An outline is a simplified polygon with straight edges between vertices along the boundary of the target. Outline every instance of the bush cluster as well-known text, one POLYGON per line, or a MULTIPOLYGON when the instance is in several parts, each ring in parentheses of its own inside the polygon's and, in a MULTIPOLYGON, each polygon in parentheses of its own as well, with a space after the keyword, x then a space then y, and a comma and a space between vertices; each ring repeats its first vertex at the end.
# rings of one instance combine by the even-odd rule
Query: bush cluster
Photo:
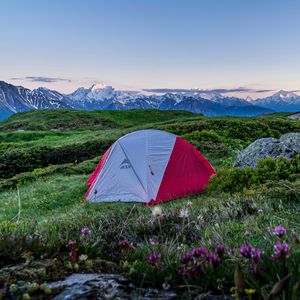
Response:
POLYGON ((210 194, 243 192, 244 190, 256 188, 267 182, 287 179, 291 181, 295 180, 300 172, 300 156, 298 153, 292 160, 282 157, 278 159, 270 158, 263 159, 258 162, 256 169, 253 169, 249 167, 241 168, 233 168, 219 171, 217 174, 212 177, 209 184, 206 189, 210 194))
POLYGON ((104 153, 114 141, 110 139, 100 139, 78 144, 67 145, 60 147, 42 146, 38 146, 27 148, 10 149, 0 152, 0 178, 9 178, 19 173, 31 171, 38 168, 43 168, 52 165, 79 162, 93 158, 104 153))

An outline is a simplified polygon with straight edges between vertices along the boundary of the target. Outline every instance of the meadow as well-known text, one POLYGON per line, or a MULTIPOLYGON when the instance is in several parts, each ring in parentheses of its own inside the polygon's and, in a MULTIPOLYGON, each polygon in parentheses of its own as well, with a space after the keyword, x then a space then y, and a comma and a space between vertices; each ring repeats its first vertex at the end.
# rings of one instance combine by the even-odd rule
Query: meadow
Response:
MULTIPOLYGON (((200 294, 209 292, 220 295, 234 295, 238 299, 270 299, 278 294, 279 299, 300 299, 300 159, 299 155, 290 160, 283 158, 277 160, 269 158, 260 161, 256 169, 236 169, 231 166, 238 152, 257 139, 264 137, 277 137, 288 132, 300 132, 300 121, 287 119, 287 113, 248 118, 244 117, 219 117, 211 118, 180 111, 39 111, 16 114, 0 124, 0 287, 6 287, 0 293, 14 293, 16 281, 28 281, 28 294, 33 298, 51 298, 51 292, 42 288, 44 282, 61 279, 73 272, 105 272, 122 273, 139 286, 176 289, 182 299, 192 299, 200 294), (210 162, 217 171, 204 193, 152 207, 129 203, 103 203, 93 204, 82 202, 87 188, 85 183, 105 150, 119 137, 129 132, 145 128, 151 128, 165 130, 179 135, 194 145, 210 162), (34 283, 38 284, 35 289, 30 289, 34 283)), ((15 292, 15 300, 23 296, 15 292)))

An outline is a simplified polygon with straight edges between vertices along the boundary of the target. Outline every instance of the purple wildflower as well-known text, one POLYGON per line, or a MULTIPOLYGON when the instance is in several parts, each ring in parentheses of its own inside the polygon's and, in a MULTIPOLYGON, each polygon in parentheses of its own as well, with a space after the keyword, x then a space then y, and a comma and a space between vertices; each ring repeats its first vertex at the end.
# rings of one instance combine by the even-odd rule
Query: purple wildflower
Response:
POLYGON ((188 252, 184 254, 181 256, 181 263, 184 264, 188 263, 188 262, 192 261, 193 257, 193 256, 192 252, 188 252))
POLYGON ((253 247, 251 245, 245 244, 241 246, 240 249, 240 255, 246 258, 251 258, 253 247))
POLYGON ((121 247, 128 248, 130 245, 128 240, 126 239, 124 240, 122 240, 118 242, 118 245, 121 247))
POLYGON ((68 245, 70 251, 70 255, 72 263, 76 263, 77 261, 77 247, 76 249, 77 242, 74 240, 69 240, 68 245))
POLYGON ((86 236, 87 236, 91 233, 90 232, 89 228, 85 227, 84 226, 81 230, 81 233, 86 236))
POLYGON ((262 249, 258 248, 252 248, 251 257, 254 261, 256 263, 258 263, 261 259, 264 253, 264 251, 262 249))
POLYGON ((196 257, 205 257, 207 255, 207 251, 206 247, 202 246, 199 247, 192 250, 192 255, 196 257))
POLYGON ((219 265, 220 261, 220 257, 216 254, 214 252, 210 252, 208 255, 208 259, 210 264, 211 264, 212 267, 217 267, 219 265))
POLYGON ((281 237, 285 235, 286 231, 285 227, 281 225, 280 225, 276 227, 275 226, 274 233, 274 234, 278 236, 279 237, 281 237))
POLYGON ((221 257, 225 254, 227 250, 225 246, 221 244, 218 244, 216 247, 216 248, 215 252, 217 253, 219 257, 221 257))
POLYGON ((272 255, 272 259, 274 260, 278 260, 285 259, 289 257, 290 253, 289 245, 287 241, 284 241, 282 244, 279 240, 275 242, 274 251, 272 255))
POLYGON ((152 253, 149 255, 148 256, 147 260, 149 265, 154 269, 158 269, 161 257, 161 254, 159 253, 152 253))

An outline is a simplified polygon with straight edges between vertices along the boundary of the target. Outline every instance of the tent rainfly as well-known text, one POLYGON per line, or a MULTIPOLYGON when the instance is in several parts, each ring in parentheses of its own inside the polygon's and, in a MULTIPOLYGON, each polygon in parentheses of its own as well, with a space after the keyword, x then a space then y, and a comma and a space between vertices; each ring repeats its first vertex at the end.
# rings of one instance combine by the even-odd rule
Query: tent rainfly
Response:
POLYGON ((114 201, 137 202, 142 202, 150 205, 193 194, 201 193, 215 171, 208 161, 190 144, 180 137, 170 133, 158 130, 142 130, 130 133, 118 139, 105 153, 94 171, 86 183, 90 186, 84 200, 91 202, 110 202, 114 201))

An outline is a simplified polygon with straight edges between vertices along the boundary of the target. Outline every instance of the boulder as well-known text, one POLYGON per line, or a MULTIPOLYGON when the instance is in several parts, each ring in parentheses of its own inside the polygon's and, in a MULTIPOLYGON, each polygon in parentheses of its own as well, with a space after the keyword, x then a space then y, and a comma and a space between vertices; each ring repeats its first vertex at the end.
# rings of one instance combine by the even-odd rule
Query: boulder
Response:
POLYGON ((136 288, 131 282, 121 275, 113 274, 84 274, 79 273, 70 275, 65 280, 49 283, 48 286, 54 294, 58 294, 52 300, 60 300, 99 299, 139 299, 143 300, 158 299, 163 300, 172 299, 176 299, 177 297, 176 293, 172 291, 159 290, 155 289, 144 289, 136 288))
POLYGON ((240 151, 233 165, 234 167, 238 167, 242 168, 247 166, 255 168, 258 160, 263 159, 268 157, 277 158, 280 156, 283 156, 289 159, 293 157, 296 153, 300 152, 300 133, 288 133, 281 136, 280 139, 272 138, 265 138, 259 139, 254 142, 244 149, 240 151))
POLYGON ((280 142, 284 143, 290 146, 295 152, 299 153, 300 151, 300 133, 287 133, 283 135, 279 138, 280 142))

